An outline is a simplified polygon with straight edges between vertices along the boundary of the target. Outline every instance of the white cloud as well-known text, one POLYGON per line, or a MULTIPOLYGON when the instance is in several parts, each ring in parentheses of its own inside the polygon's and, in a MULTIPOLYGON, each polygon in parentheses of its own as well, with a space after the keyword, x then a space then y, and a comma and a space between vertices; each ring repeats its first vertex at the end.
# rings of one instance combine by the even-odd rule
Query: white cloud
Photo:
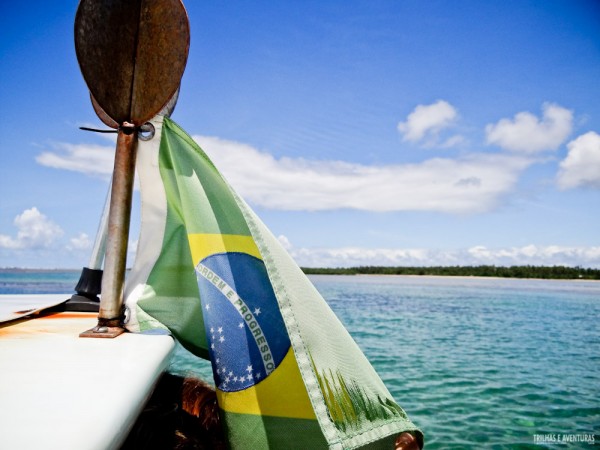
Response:
MULTIPOLYGON (((337 161, 319 161, 285 157, 277 159, 246 144, 214 137, 196 136, 195 138, 211 156, 217 166, 241 195, 256 206, 278 210, 304 210, 315 211, 345 209, 373 211, 432 211, 465 214, 486 212, 493 209, 513 190, 522 171, 536 161, 519 155, 474 153, 463 155, 457 158, 432 158, 419 163, 388 165, 367 165, 337 161)), ((61 169, 75 171, 108 179, 112 171, 114 150, 108 147, 92 145, 75 145, 63 143, 57 145, 60 151, 43 153, 36 158, 40 164, 61 169)), ((462 136, 453 136, 444 141, 450 146, 462 142, 462 136)), ((428 107, 444 104, 453 110, 446 102, 441 101, 428 107)))
POLYGON ((287 237, 285 235, 281 235, 277 238, 279 242, 283 247, 283 248, 287 250, 292 248, 291 244, 287 237))
POLYGON ((299 265, 305 267, 349 267, 373 265, 378 266, 435 266, 464 265, 494 265, 501 266, 524 265, 544 265, 548 266, 557 265, 591 267, 600 267, 600 247, 570 247, 554 245, 550 246, 541 246, 529 245, 521 247, 515 247, 492 249, 482 246, 476 246, 466 249, 449 250, 376 248, 347 247, 339 248, 295 248, 290 244, 287 250, 299 265))
POLYGON ((26 249, 47 248, 53 245, 57 238, 62 236, 63 230, 39 211, 35 206, 24 211, 14 219, 14 224, 18 229, 16 239, 6 235, 0 235, 0 248, 11 249, 26 249))
POLYGON ((544 103, 543 108, 543 117, 541 121, 534 115, 529 112, 521 112, 515 115, 513 119, 502 119, 495 124, 488 124, 486 127, 487 143, 499 146, 508 150, 530 154, 538 152, 557 149, 566 139, 572 130, 573 118, 573 112, 553 103, 544 103))
POLYGON ((36 161, 40 164, 49 167, 83 173, 87 175, 95 176, 105 179, 109 179, 112 173, 114 164, 114 147, 86 144, 57 143, 55 152, 44 152, 36 157, 36 161))
POLYGON ((345 247, 341 248, 319 248, 315 249, 301 248, 297 249, 293 248, 287 250, 300 266, 307 267, 349 267, 374 265, 381 266, 392 266, 409 265, 422 266, 429 265, 433 258, 433 253, 431 250, 419 249, 393 249, 377 248, 373 249, 357 247, 345 247))
POLYGON ((92 242, 89 237, 86 233, 80 233, 77 237, 71 238, 67 247, 68 250, 76 250, 74 251, 83 250, 89 250, 92 246, 92 242))
MULTIPOLYGON (((426 139, 430 139, 437 140, 437 136, 440 131, 452 125, 458 116, 456 109, 445 100, 440 100, 430 105, 418 105, 408 116, 405 122, 398 123, 398 129, 403 135, 403 141, 416 142, 426 139)), ((459 137, 454 137, 446 141, 446 146, 456 145, 462 139, 459 137)))
POLYGON ((441 148, 449 148, 456 147, 463 144, 467 141, 464 137, 465 136, 457 135, 453 135, 448 138, 443 142, 439 144, 440 149, 441 148))
POLYGON ((284 157, 279 159, 244 144, 213 137, 194 136, 228 180, 241 195, 254 204, 265 208, 281 210, 330 210, 343 208, 373 211, 392 211, 407 210, 436 211, 452 213, 474 213, 486 211, 495 207, 503 196, 512 191, 521 171, 534 162, 530 159, 508 155, 472 154, 457 159, 433 158, 421 163, 383 166, 371 166, 335 161, 314 161, 284 157))
POLYGON ((595 132, 589 132, 572 141, 567 145, 568 149, 568 155, 560 164, 560 169, 557 178, 558 186, 562 189, 568 189, 581 186, 585 187, 600 188, 600 135, 595 132))
POLYGON ((476 246, 466 250, 471 260, 467 259, 467 264, 521 265, 545 265, 547 266, 556 265, 594 267, 600 267, 600 247, 571 247, 555 245, 544 246, 528 245, 527 246, 496 249, 489 249, 484 246, 476 246))

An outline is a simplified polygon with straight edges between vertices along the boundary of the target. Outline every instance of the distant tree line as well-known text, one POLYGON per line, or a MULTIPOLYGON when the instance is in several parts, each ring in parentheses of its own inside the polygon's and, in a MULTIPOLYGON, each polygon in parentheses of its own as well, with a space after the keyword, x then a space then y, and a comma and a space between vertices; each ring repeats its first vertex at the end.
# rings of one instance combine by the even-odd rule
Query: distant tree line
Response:
POLYGON ((577 267, 555 266, 512 266, 508 267, 489 265, 481 265, 479 266, 447 266, 411 267, 364 266, 344 268, 301 268, 307 274, 324 274, 347 275, 368 274, 391 275, 423 275, 446 276, 468 276, 514 278, 557 279, 577 279, 600 280, 600 269, 596 269, 577 267))

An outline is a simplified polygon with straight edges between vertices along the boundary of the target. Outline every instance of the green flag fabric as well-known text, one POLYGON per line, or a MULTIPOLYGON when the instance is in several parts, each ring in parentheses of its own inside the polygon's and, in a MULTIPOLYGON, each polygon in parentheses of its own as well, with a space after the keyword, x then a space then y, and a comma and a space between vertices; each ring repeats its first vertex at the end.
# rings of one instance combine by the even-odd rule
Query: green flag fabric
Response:
POLYGON ((126 286, 127 329, 136 332, 159 328, 167 329, 192 353, 211 360, 217 397, 230 447, 234 449, 392 449, 397 434, 409 430, 422 442, 422 434, 398 405, 352 338, 305 275, 247 204, 235 193, 196 142, 173 121, 159 116, 153 120, 156 132, 152 140, 140 143, 137 162, 142 204, 142 224, 136 260, 126 286))

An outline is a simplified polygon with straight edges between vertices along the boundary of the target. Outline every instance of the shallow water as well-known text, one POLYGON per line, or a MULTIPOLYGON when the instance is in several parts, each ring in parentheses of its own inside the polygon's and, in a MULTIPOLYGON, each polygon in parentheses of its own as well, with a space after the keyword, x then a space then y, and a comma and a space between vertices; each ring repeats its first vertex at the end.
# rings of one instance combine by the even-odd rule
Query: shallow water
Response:
POLYGON ((0 269, 0 294, 35 294, 74 293, 74 288, 79 279, 80 271, 67 270, 63 271, 59 270, 38 271, 34 270, 20 270, 0 269))
MULTIPOLYGON (((600 315, 600 283, 482 279, 390 277, 330 277, 316 276, 313 281, 376 368, 396 399, 426 435, 426 448, 511 448, 532 445, 536 434, 591 434, 600 431, 600 334, 598 326, 600 315)), ((583 442, 569 445, 559 444, 562 448, 588 446, 583 442)))
MULTIPOLYGON (((535 434, 558 438, 596 433, 595 444, 600 445, 600 288, 597 282, 425 277, 365 276, 310 276, 313 282, 348 329, 386 383, 393 396, 426 435, 426 449, 465 448, 541 448, 534 445, 535 434)), ((52 272, 9 274, 0 270, 0 293, 46 293, 71 292, 80 272, 52 272)), ((183 374, 192 372, 206 378, 211 377, 209 362, 200 363, 179 347, 170 370, 183 374)), ((551 444, 548 440, 547 448, 593 448, 585 442, 551 444)))

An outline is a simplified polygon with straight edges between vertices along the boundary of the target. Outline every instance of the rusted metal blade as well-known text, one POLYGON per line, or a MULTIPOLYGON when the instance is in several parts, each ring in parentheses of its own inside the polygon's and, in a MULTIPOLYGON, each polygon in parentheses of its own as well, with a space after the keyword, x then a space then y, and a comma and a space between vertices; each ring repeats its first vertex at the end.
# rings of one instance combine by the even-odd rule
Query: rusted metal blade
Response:
POLYGON ((189 24, 186 11, 180 0, 81 0, 75 17, 75 47, 81 71, 93 98, 109 118, 120 125, 125 122, 140 126, 158 113, 173 96, 179 86, 186 64, 189 47, 189 24))
POLYGON ((179 94, 179 87, 175 92, 171 98, 167 103, 161 110, 159 113, 160 114, 164 116, 169 117, 171 116, 176 106, 178 100, 179 94))
MULTIPOLYGON (((106 125, 111 128, 116 129, 119 127, 119 124, 110 117, 108 115, 100 106, 94 97, 90 92, 90 99, 94 110, 99 119, 106 125)), ((179 92, 179 87, 175 92, 171 98, 162 109, 157 113, 165 116, 170 117, 174 110, 177 103, 179 92)))
POLYGON ((114 120, 105 112, 91 93, 90 94, 90 99, 94 110, 96 114, 104 124, 112 128, 117 129, 120 125, 114 120))

